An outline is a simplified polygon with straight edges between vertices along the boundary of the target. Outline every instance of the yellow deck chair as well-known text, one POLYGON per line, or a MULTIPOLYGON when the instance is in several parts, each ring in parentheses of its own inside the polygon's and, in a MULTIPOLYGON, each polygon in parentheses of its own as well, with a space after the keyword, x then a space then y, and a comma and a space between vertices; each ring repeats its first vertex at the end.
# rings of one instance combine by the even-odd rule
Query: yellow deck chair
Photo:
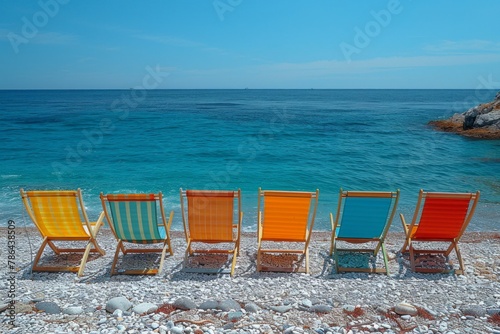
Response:
MULTIPOLYGON (((455 250, 459 263, 459 269, 454 271, 457 274, 464 274, 464 265, 458 245, 459 241, 467 227, 473 215, 480 196, 480 192, 472 193, 460 193, 426 192, 420 190, 418 199, 414 215, 411 224, 407 224, 402 213, 400 216, 406 236, 405 242, 401 250, 402 253, 409 252, 412 271, 423 272, 452 272, 454 269, 428 268, 417 268, 415 256, 421 254, 442 254, 447 258, 453 249, 455 250), (418 242, 430 243, 434 242, 449 243, 448 249, 415 249, 414 244, 418 242)), ((453 268, 452 264, 447 259, 448 265, 453 268)))
POLYGON ((43 241, 37 254, 33 262, 32 270, 53 272, 64 271, 78 272, 78 276, 82 276, 90 252, 97 252, 102 255, 105 255, 105 251, 97 244, 96 237, 99 230, 103 224, 104 214, 102 212, 96 222, 90 222, 86 213, 80 188, 75 191, 25 191, 21 188, 20 193, 25 207, 28 214, 42 236, 43 241), (58 255, 62 253, 84 253, 79 267, 71 266, 60 267, 52 266, 39 266, 38 263, 42 255, 47 244, 58 255), (54 244, 60 241, 74 241, 87 242, 86 248, 59 248, 54 244))
POLYGON ((234 274, 236 259, 239 255, 242 220, 243 216, 241 209, 241 191, 226 191, 204 190, 183 190, 181 187, 180 194, 181 208, 184 228, 187 245, 184 261, 183 271, 188 272, 211 273, 226 273, 220 268, 196 268, 188 266, 188 260, 190 255, 197 254, 232 254, 232 261, 229 273, 233 276, 234 274), (211 248, 209 249, 194 249, 193 244, 233 244, 232 249, 211 248), (237 209, 234 208, 234 201, 237 201, 237 209))
POLYGON ((304 272, 309 273, 309 252, 308 248, 314 223, 318 203, 319 191, 313 192, 273 191, 265 191, 259 188, 258 193, 258 239, 257 262, 257 271, 300 272, 304 272), (305 266, 296 265, 286 266, 276 266, 263 264, 263 256, 270 253, 293 254, 300 254, 298 265, 305 258, 305 266), (299 249, 267 249, 263 248, 263 242, 283 243, 297 243, 305 245, 299 249))
POLYGON ((387 253, 385 247, 385 239, 395 214, 399 198, 399 190, 395 192, 348 191, 340 190, 337 211, 335 218, 330 213, 330 218, 332 226, 332 237, 331 241, 330 254, 335 256, 336 269, 338 273, 347 271, 356 272, 361 272, 382 273, 389 274, 387 253), (363 260, 361 266, 349 265, 351 266, 344 266, 339 263, 339 252, 348 253, 351 255, 361 255, 363 260), (339 241, 350 244, 375 243, 374 248, 338 248, 339 241), (383 258, 385 269, 377 268, 375 265, 369 266, 368 255, 376 262, 376 257, 380 250, 383 258))
POLYGON ((113 233, 118 241, 111 269, 111 275, 120 274, 143 275, 154 275, 160 273, 162 269, 167 250, 172 256, 173 254, 170 239, 170 229, 174 213, 172 210, 167 223, 163 206, 162 192, 157 194, 111 194, 105 195, 101 192, 100 196, 105 215, 113 233), (121 270, 117 270, 116 267, 120 251, 125 255, 129 253, 161 253, 160 262, 158 268, 148 268, 121 270), (149 248, 145 247, 135 248, 125 248, 125 243, 138 244, 154 244, 163 243, 163 248, 149 248))

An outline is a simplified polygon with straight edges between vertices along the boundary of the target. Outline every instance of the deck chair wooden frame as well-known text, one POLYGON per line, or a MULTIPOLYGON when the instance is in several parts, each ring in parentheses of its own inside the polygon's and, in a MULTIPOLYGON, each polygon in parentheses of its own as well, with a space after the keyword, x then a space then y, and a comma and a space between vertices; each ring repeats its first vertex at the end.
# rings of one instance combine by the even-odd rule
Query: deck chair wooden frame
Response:
POLYGON ((298 272, 309 273, 309 245, 314 225, 318 202, 319 194, 318 188, 315 192, 281 191, 263 190, 259 187, 258 192, 258 208, 257 235, 258 239, 257 260, 257 271, 298 272), (263 256, 268 253, 297 254, 301 255, 297 264, 305 260, 305 266, 287 267, 276 267, 263 264, 263 256), (263 242, 286 242, 303 244, 305 246, 300 249, 267 249, 263 248, 263 242))
POLYGON ((234 274, 236 260, 239 255, 243 213, 241 210, 241 190, 233 191, 199 190, 183 190, 181 187, 180 192, 181 209, 187 247, 185 253, 183 268, 183 272, 204 273, 229 273, 232 277, 234 274), (190 255, 197 254, 232 254, 232 258, 231 267, 229 272, 218 268, 193 268, 188 266, 188 260, 190 255), (227 243, 233 245, 231 249, 213 249, 193 248, 194 244, 204 244, 223 244, 227 243), (235 210, 234 205, 235 200, 237 203, 237 210, 235 210))
POLYGON ((334 255, 336 268, 337 272, 359 272, 382 273, 389 275, 388 260, 385 244, 385 239, 395 214, 399 199, 399 189, 395 192, 365 191, 345 191, 340 188, 337 212, 335 218, 330 212, 330 219, 332 227, 332 233, 330 251, 330 256, 334 255), (375 259, 380 250, 384 261, 384 268, 369 267, 367 268, 345 267, 340 266, 338 252, 354 252, 371 254, 375 259), (337 242, 345 242, 353 244, 368 243, 376 243, 375 248, 337 248, 337 242))
POLYGON ((163 197, 161 191, 157 194, 100 194, 101 203, 108 223, 114 235, 118 242, 112 264, 111 269, 111 275, 121 274, 138 275, 155 275, 161 272, 163 267, 165 257, 167 252, 172 256, 173 252, 171 245, 170 228, 172 223, 174 212, 170 212, 168 222, 166 218, 163 203, 163 197), (120 252, 124 255, 131 253, 161 253, 158 268, 124 269, 117 269, 116 267, 120 252), (125 248, 126 243, 133 244, 158 244, 162 243, 163 247, 148 248, 144 247, 134 248, 125 248))
POLYGON ((81 190, 71 191, 25 191, 21 188, 20 192, 24 206, 29 216, 34 223, 43 238, 43 241, 35 257, 32 267, 32 271, 49 272, 57 272, 64 271, 77 272, 79 277, 82 276, 90 253, 98 253, 105 256, 105 252, 97 243, 96 237, 103 224, 104 214, 102 212, 96 222, 90 222, 87 215, 83 201, 81 190), (62 253, 83 253, 81 261, 79 266, 45 266, 37 265, 47 245, 58 255, 62 253), (55 243, 60 241, 75 242, 87 242, 86 248, 63 248, 57 247, 55 243))
MULTIPOLYGON (((421 188, 416 207, 411 224, 406 223, 404 215, 400 214, 401 221, 406 235, 405 242, 401 250, 402 253, 409 252, 410 257, 411 269, 415 272, 446 273, 453 272, 456 274, 464 274, 465 268, 458 244, 474 213, 480 196, 480 192, 470 193, 424 192, 421 188), (454 249, 459 263, 459 269, 421 268, 417 268, 415 258, 419 254, 442 254, 447 258, 454 249), (420 242, 436 242, 449 243, 448 249, 415 249, 414 244, 420 242)), ((453 265, 448 261, 449 266, 453 265)))

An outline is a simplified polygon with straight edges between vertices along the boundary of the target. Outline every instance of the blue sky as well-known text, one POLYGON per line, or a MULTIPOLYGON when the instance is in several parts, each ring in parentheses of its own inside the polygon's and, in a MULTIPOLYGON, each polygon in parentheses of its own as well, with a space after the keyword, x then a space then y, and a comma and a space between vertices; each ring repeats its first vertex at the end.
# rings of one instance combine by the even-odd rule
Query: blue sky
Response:
POLYGON ((459 1, 403 0, 364 1, 332 0, 211 0, 130 1, 124 0, 94 1, 56 0, 22 1, 0 0, 0 89, 96 89, 141 87, 160 88, 471 88, 500 89, 500 41, 499 26, 500 0, 459 1))

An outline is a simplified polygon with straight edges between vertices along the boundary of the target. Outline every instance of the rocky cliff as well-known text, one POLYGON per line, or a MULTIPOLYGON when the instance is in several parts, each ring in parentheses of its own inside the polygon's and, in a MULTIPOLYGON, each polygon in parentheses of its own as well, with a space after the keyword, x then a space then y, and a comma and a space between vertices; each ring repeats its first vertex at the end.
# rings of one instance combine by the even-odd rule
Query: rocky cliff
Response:
POLYGON ((488 103, 481 104, 468 110, 463 113, 454 114, 450 119, 431 121, 429 124, 439 129, 444 131, 457 133, 469 137, 485 139, 500 139, 500 92, 498 92, 494 100, 488 103))

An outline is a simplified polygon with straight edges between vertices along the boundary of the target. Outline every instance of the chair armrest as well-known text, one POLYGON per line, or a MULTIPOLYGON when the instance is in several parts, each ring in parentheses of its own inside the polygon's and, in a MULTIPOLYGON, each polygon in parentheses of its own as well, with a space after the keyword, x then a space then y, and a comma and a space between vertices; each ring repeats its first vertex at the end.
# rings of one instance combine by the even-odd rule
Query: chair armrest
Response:
POLYGON ((258 212, 257 223, 257 231, 258 239, 260 240, 262 236, 262 212, 260 211, 258 212))
POLYGON ((405 219, 404 215, 401 212, 400 214, 400 219, 402 223, 404 231, 406 235, 407 236, 408 236, 409 226, 406 222, 405 219))
POLYGON ((103 212, 101 212, 96 222, 91 222, 89 223, 90 227, 93 227, 90 230, 90 232, 94 238, 96 238, 95 237, 100 229, 104 223, 105 213, 103 212))
POLYGON ((333 213, 329 213, 331 214, 329 215, 332 229, 332 231, 336 231, 335 230, 334 224, 333 213))

